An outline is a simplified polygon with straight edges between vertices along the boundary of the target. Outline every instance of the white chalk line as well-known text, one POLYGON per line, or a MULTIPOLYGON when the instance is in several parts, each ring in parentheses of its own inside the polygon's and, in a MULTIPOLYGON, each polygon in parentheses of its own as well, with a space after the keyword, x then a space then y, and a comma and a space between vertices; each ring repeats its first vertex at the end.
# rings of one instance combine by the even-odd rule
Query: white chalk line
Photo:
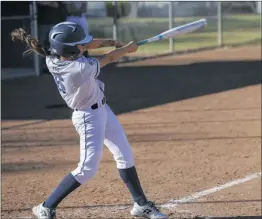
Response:
POLYGON ((237 185, 244 183, 253 179, 257 178, 261 176, 261 172, 257 173, 255 173, 247 176, 241 179, 235 180, 219 186, 209 189, 198 192, 186 197, 176 200, 171 200, 167 203, 160 206, 161 208, 165 208, 170 209, 174 208, 179 204, 181 204, 189 202, 200 198, 208 195, 231 187, 237 185))
MULTIPOLYGON (((200 198, 208 195, 231 187, 237 185, 244 183, 253 179, 257 178, 261 176, 262 172, 258 172, 260 173, 255 173, 247 176, 241 179, 238 179, 216 187, 198 192, 186 197, 179 199, 175 200, 171 200, 169 201, 165 204, 159 206, 159 207, 169 209, 173 209, 178 206, 176 205, 188 203, 189 202, 200 198)), ((102 209, 104 210, 108 210, 110 211, 115 210, 116 212, 125 210, 130 208, 130 206, 124 205, 118 205, 116 206, 107 206, 93 207, 89 209, 88 210, 88 211, 92 211, 92 209, 101 211, 102 209)), ((21 212, 21 210, 18 211, 21 212)))

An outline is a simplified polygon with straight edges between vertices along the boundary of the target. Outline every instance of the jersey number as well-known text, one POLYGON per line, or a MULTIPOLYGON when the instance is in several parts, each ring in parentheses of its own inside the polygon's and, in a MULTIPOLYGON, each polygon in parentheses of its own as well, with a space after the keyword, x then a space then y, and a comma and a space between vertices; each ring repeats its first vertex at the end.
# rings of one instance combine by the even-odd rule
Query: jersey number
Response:
POLYGON ((63 81, 64 81, 62 77, 59 75, 54 75, 55 82, 57 85, 59 91, 65 94, 66 94, 65 85, 64 87, 63 81))

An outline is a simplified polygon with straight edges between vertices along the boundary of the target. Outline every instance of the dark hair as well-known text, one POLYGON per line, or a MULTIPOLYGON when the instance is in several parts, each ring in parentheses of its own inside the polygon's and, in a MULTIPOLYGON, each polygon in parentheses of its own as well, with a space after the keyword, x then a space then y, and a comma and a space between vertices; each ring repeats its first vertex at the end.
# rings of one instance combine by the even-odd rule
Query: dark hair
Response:
POLYGON ((24 52, 24 55, 28 55, 32 53, 33 52, 37 53, 37 54, 45 57, 50 55, 50 52, 42 45, 41 45, 37 39, 27 33, 24 29, 20 28, 18 29, 16 29, 11 32, 12 41, 16 41, 19 40, 23 43, 25 44, 28 49, 24 52))

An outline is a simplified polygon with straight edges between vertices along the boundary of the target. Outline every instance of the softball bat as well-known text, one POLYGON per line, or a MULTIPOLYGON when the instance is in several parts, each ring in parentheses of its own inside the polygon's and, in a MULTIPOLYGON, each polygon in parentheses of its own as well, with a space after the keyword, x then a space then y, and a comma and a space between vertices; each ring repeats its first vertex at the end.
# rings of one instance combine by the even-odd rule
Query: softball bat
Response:
POLYGON ((207 23, 206 19, 201 19, 197 21, 196 21, 183 25, 176 27, 161 33, 151 38, 150 38, 137 42, 138 47, 139 46, 149 43, 165 39, 173 38, 177 36, 186 34, 197 30, 206 26, 207 24, 207 23))

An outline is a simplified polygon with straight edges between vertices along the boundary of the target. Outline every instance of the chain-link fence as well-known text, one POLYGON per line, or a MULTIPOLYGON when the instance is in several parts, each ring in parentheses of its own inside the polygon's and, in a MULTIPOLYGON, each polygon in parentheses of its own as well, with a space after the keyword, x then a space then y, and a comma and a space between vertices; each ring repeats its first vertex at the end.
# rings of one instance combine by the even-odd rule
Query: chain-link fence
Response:
POLYGON ((2 17, 1 22, 2 26, 1 28, 6 31, 4 32, 9 34, 3 34, 1 39, 2 43, 2 49, 5 53, 3 54, 1 58, 2 62, 2 68, 19 68, 17 67, 24 68, 33 68, 33 66, 32 57, 28 57, 24 59, 21 59, 21 55, 25 49, 23 45, 21 44, 16 44, 11 41, 11 37, 10 34, 13 29, 18 28, 16 27, 21 27, 26 30, 31 31, 31 27, 29 26, 31 25, 30 16, 15 16, 11 17, 2 17))
POLYGON ((103 17, 88 17, 89 29, 92 34, 96 37, 116 38, 121 41, 127 42, 132 40, 137 41, 152 37, 171 28, 204 18, 206 18, 208 24, 206 28, 193 33, 183 35, 171 40, 164 40, 152 43, 142 46, 135 55, 152 55, 177 51, 181 51, 194 49, 238 44, 261 43, 261 10, 259 11, 259 7, 261 7, 261 2, 244 2, 240 3, 230 2, 105 2, 104 5, 107 16, 103 17))
MULTIPOLYGON (((164 31, 206 17, 208 26, 198 31, 180 36, 174 39, 163 40, 141 46, 137 52, 129 55, 136 56, 153 56, 157 54, 173 53, 174 52, 233 45, 238 44, 261 44, 261 2, 156 2, 150 2, 146 1, 136 2, 119 1, 115 2, 89 2, 88 0, 86 10, 87 19, 90 33, 97 38, 113 38, 125 42, 134 41, 138 41, 150 38, 164 31)), ((34 36, 38 37, 38 18, 37 3, 34 1, 30 3, 30 14, 23 16, 11 16, 1 17, 2 23, 1 29, 4 34, 2 37, 2 69, 8 70, 12 68, 29 69, 33 69, 35 75, 40 75, 39 58, 36 54, 30 60, 16 56, 23 51, 22 45, 14 44, 11 40, 9 33, 16 27, 23 27, 34 36), (14 54, 13 51, 19 51, 14 54)), ((99 53, 103 52, 98 50, 99 53)))
MULTIPOLYGON (((2 48, 1 65, 1 79, 6 79, 18 77, 22 76, 35 75, 40 75, 39 68, 39 64, 38 57, 35 53, 33 56, 25 56, 21 59, 21 54, 26 50, 25 45, 20 43, 16 43, 12 42, 10 33, 15 29, 19 27, 23 28, 29 33, 30 33, 37 38, 37 31, 36 6, 36 2, 31 2, 33 3, 28 4, 28 14, 25 14, 24 7, 20 15, 15 15, 1 16, 1 30, 2 34, 1 41, 2 48)), ((10 11, 10 6, 12 5, 2 7, 3 5, 1 4, 2 10, 6 10, 2 12, 10 11)))

